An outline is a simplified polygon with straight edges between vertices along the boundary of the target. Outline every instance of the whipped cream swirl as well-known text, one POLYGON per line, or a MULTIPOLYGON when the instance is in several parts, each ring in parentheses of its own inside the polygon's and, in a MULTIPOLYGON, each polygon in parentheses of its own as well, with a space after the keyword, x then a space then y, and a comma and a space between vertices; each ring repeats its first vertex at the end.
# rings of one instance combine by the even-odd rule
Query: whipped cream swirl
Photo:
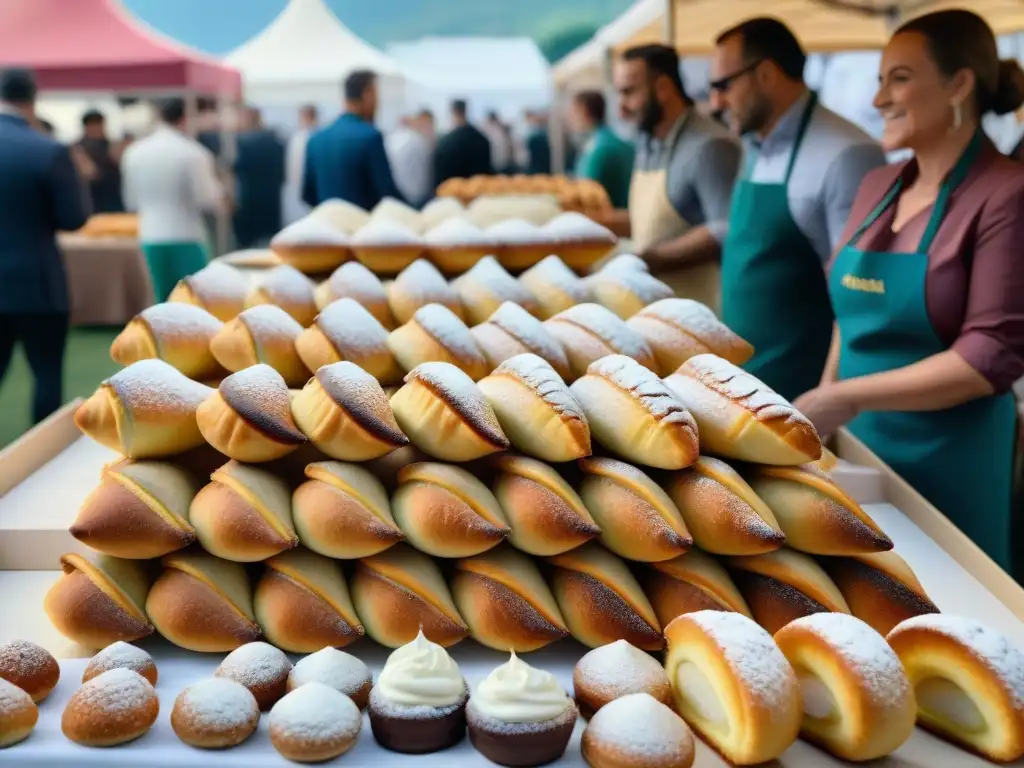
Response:
POLYGON ((472 705, 475 710, 486 717, 505 723, 535 723, 558 718, 573 706, 572 701, 553 675, 530 666, 521 660, 513 653, 509 661, 496 669, 477 686, 472 698, 472 705))
POLYGON ((378 693, 390 702, 408 707, 423 706, 442 708, 457 704, 466 696, 466 685, 459 667, 443 647, 427 640, 421 630, 414 641, 392 652, 379 676, 377 683, 378 693))

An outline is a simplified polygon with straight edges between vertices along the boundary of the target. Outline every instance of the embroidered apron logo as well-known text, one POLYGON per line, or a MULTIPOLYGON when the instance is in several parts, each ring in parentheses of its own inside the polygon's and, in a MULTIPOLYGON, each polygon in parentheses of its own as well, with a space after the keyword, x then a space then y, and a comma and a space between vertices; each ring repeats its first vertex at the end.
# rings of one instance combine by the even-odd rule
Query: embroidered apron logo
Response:
POLYGON ((884 280, 858 277, 848 273, 843 276, 841 280, 841 285, 850 290, 885 295, 885 285, 884 280))

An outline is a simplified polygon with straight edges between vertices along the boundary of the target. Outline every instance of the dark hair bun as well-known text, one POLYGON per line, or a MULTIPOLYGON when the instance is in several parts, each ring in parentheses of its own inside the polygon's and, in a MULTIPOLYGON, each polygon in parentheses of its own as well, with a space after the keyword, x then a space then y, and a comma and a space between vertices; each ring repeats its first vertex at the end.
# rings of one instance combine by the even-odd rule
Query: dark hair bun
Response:
POLYGON ((998 115, 1004 115, 1017 111, 1024 103, 1024 73, 1019 62, 1015 59, 1004 59, 999 62, 999 74, 997 87, 993 97, 991 106, 993 111, 998 115))

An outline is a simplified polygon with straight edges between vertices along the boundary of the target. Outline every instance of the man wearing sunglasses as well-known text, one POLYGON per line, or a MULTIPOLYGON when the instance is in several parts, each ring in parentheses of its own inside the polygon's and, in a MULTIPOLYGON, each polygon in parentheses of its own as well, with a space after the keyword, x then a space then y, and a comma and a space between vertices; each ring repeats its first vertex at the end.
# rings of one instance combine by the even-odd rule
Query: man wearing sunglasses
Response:
POLYGON ((735 189, 722 256, 722 319, 730 328, 754 345, 756 352, 746 369, 790 400, 818 385, 830 346, 833 318, 823 266, 839 244, 853 200, 865 173, 886 163, 881 147, 863 131, 821 106, 802 80, 806 56, 795 36, 782 22, 772 18, 753 18, 719 35, 712 63, 712 101, 725 112, 727 123, 746 141, 744 165, 735 189))
POLYGON ((687 95, 681 79, 679 57, 675 49, 660 44, 630 48, 615 65, 613 75, 619 98, 621 117, 638 129, 637 151, 629 192, 629 217, 635 251, 682 297, 696 299, 717 310, 719 299, 719 256, 726 231, 731 197, 741 158, 741 147, 724 126, 700 114, 687 95))

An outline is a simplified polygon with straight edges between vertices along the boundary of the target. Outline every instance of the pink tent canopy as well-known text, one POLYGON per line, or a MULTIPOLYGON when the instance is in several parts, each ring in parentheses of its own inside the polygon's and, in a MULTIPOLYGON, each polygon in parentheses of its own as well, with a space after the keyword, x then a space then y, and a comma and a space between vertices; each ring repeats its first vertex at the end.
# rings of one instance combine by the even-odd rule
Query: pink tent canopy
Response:
POLYGON ((241 93, 241 77, 238 72, 205 55, 161 37, 137 22, 114 0, 3 0, 0 4, 0 68, 17 66, 31 69, 35 72, 40 89, 50 91, 104 91, 136 93, 178 91, 208 96, 239 97, 241 93))

